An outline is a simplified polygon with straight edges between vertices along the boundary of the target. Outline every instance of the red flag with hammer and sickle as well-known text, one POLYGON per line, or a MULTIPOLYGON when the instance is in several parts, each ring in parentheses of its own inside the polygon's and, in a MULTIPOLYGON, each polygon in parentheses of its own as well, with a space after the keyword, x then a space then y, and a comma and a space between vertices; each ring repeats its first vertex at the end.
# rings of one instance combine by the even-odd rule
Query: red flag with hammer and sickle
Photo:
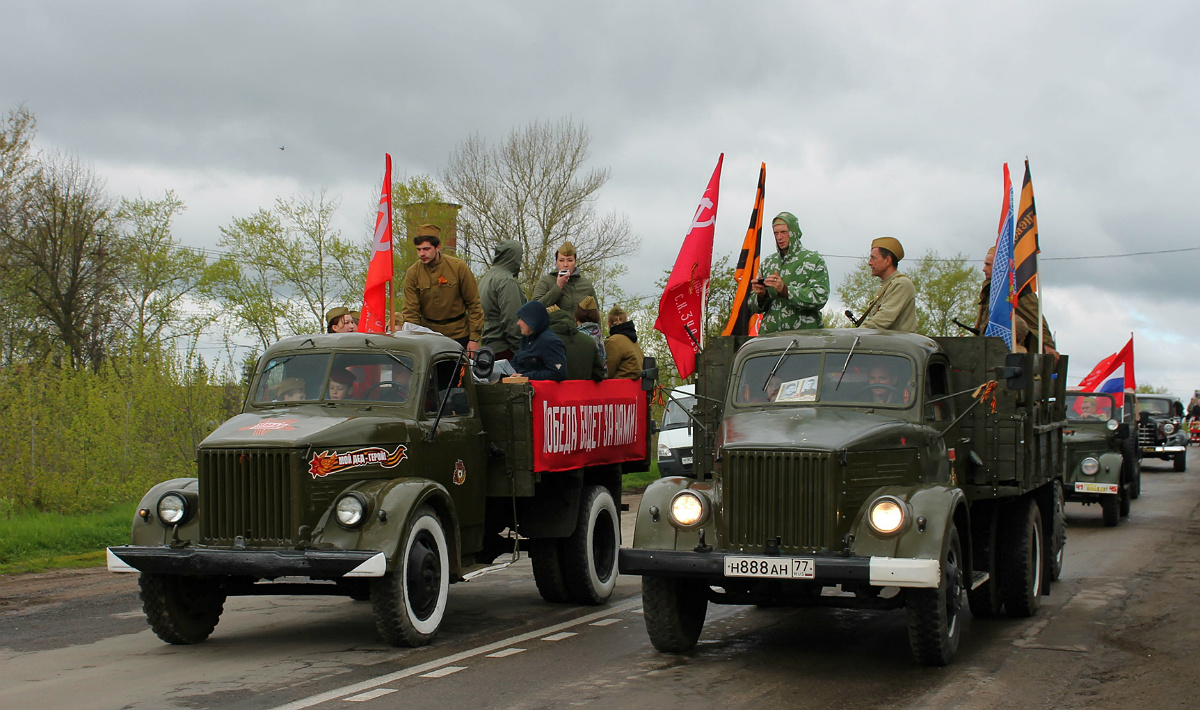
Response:
POLYGON ((364 298, 358 328, 358 332, 379 333, 385 332, 387 300, 387 287, 393 277, 392 212, 391 191, 391 154, 385 154, 386 162, 385 172, 375 227, 373 245, 364 292, 364 298))

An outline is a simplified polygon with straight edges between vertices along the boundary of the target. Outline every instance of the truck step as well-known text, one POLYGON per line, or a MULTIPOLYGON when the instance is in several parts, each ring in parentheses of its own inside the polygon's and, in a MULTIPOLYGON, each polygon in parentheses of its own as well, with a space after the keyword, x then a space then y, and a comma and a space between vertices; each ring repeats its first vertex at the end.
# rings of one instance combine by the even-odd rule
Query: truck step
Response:
POLYGON ((990 579, 990 573, 983 571, 973 571, 972 576, 971 585, 970 589, 973 590, 979 587, 990 579))

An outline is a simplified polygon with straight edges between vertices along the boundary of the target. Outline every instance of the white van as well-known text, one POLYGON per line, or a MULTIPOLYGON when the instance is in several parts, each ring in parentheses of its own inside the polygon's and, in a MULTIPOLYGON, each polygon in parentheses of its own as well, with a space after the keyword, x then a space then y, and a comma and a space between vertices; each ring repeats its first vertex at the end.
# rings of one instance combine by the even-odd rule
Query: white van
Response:
POLYGON ((689 384, 673 388, 674 391, 663 392, 668 402, 661 421, 657 448, 658 454, 657 463, 660 476, 692 476, 692 422, 687 413, 695 406, 694 385, 689 384))

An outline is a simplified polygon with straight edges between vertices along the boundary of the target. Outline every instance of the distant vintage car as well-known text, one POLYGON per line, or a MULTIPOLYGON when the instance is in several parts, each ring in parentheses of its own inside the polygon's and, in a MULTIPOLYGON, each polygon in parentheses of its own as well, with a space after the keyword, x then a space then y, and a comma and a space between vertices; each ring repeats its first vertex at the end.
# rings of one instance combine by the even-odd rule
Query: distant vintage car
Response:
POLYGON ((1116 526, 1121 518, 1130 514, 1132 500, 1140 495, 1140 466, 1135 442, 1130 430, 1134 401, 1132 392, 1125 394, 1119 406, 1113 394, 1072 392, 1068 394, 1066 401, 1067 428, 1064 432, 1066 455, 1063 483, 1066 500, 1088 504, 1099 503, 1105 526, 1116 526))
POLYGON ((1181 472, 1186 469, 1188 438, 1183 419, 1183 405, 1179 399, 1170 395, 1157 395, 1141 394, 1137 399, 1138 422, 1138 448, 1142 458, 1154 458, 1173 461, 1175 471, 1181 472))

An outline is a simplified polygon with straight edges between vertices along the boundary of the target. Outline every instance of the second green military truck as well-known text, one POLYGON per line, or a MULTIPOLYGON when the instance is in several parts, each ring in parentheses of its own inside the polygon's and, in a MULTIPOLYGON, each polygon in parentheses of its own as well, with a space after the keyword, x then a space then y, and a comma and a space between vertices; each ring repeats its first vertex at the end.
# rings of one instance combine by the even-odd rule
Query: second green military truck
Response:
POLYGON ((370 601, 379 635, 396 646, 429 644, 445 616, 448 585, 488 569, 497 557, 529 548, 538 590, 549 601, 595 604, 606 602, 616 584, 622 470, 648 470, 650 453, 647 426, 652 367, 644 381, 476 383, 461 346, 442 335, 347 334, 296 336, 272 345, 259 361, 242 413, 219 426, 197 449, 197 476, 161 482, 144 495, 133 523, 131 545, 108 548, 109 570, 139 573, 144 610, 154 631, 162 640, 180 645, 202 641, 214 631, 228 595, 329 594, 370 601))
POLYGON ((1131 501, 1140 495, 1141 476, 1139 459, 1133 427, 1137 427, 1135 392, 1128 390, 1121 395, 1122 402, 1118 404, 1116 395, 1107 393, 1068 392, 1066 403, 1068 427, 1065 431, 1066 455, 1064 473, 1064 493, 1067 501, 1077 501, 1087 505, 1098 502, 1104 524, 1110 527, 1118 525, 1120 518, 1130 515, 1131 501))
POLYGON ((955 658, 967 604, 976 616, 1031 616, 1061 569, 1065 541, 1062 480, 1066 358, 1010 353, 1002 339, 979 337, 933 339, 919 335, 858 329, 782 333, 754 338, 737 349, 731 339, 715 340, 701 356, 696 395, 695 478, 665 477, 648 487, 637 514, 633 548, 620 551, 620 572, 642 576, 645 625, 658 650, 681 653, 697 644, 709 603, 906 609, 912 654, 922 664, 943 665, 955 658))

